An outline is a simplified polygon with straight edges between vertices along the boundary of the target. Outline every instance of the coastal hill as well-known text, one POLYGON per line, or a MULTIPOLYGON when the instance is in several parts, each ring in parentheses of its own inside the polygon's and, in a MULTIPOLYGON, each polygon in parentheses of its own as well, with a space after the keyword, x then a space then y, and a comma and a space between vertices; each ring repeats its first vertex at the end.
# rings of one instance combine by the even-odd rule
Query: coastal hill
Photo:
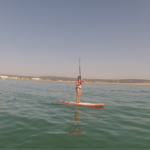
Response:
MULTIPOLYGON (((0 77, 4 79, 16 79, 31 80, 37 80, 52 81, 61 81, 59 82, 63 81, 66 82, 64 81, 68 81, 72 82, 77 80, 77 78, 66 77, 50 76, 24 76, 14 75, 0 74, 0 77)), ((140 79, 85 79, 86 82, 95 83, 150 83, 150 80, 140 79)))

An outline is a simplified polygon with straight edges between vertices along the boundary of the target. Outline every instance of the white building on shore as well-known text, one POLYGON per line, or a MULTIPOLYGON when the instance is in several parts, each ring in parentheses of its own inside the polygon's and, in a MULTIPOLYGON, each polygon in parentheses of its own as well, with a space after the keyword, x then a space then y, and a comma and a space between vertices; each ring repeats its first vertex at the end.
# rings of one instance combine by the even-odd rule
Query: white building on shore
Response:
POLYGON ((32 78, 32 80, 40 80, 40 78, 32 78))
POLYGON ((8 76, 4 76, 0 75, 0 77, 4 80, 8 78, 8 76))

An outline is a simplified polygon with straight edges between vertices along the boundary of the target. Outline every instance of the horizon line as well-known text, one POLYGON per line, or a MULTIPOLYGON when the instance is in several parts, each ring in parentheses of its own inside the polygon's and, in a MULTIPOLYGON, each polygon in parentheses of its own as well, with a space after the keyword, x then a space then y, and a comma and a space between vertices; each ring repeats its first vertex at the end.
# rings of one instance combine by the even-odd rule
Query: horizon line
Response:
MULTIPOLYGON (((0 76, 4 76, 2 75, 7 76, 17 76, 30 77, 56 77, 69 78, 76 79, 76 77, 73 77, 61 76, 47 75, 42 75, 38 76, 32 75, 18 75, 4 74, 0 74, 0 76)), ((133 78, 127 78, 113 79, 104 79, 100 78, 102 79, 98 78, 83 78, 86 79, 91 80, 89 79, 94 80, 146 80, 150 81, 149 79, 145 79, 133 78)))

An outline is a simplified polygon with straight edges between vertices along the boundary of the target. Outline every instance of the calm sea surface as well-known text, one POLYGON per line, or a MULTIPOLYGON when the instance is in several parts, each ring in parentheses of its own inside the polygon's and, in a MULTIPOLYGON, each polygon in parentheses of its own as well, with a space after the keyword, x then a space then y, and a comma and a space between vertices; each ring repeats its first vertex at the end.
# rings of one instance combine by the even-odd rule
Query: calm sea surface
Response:
POLYGON ((150 149, 150 86, 146 85, 117 85, 95 84, 83 84, 83 89, 81 98, 81 102, 106 103, 105 107, 89 107, 69 105, 58 103, 58 100, 71 101, 75 101, 76 98, 75 83, 66 83, 52 82, 36 81, 14 80, 6 80, 4 81, 0 79, 0 98, 0 149, 122 149, 150 149))

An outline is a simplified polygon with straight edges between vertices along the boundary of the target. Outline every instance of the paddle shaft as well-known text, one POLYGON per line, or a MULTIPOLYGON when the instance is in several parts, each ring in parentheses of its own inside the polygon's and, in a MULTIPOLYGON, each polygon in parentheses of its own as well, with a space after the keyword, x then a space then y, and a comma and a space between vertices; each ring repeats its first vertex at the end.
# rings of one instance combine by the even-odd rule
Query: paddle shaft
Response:
POLYGON ((81 76, 81 72, 80 61, 80 57, 79 59, 79 76, 81 76))

